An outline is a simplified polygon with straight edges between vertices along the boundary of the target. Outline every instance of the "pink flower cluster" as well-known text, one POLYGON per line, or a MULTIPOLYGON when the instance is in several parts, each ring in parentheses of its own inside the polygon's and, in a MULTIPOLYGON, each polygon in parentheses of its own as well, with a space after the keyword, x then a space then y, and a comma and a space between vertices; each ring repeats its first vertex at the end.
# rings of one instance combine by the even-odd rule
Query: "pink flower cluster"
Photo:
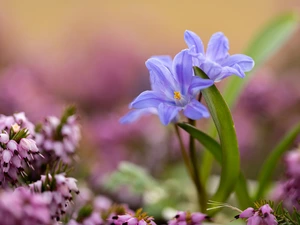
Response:
POLYGON ((254 210, 254 209, 250 207, 245 210, 240 214, 237 216, 235 217, 238 218, 247 219, 247 225, 277 225, 278 223, 275 216, 273 214, 273 209, 267 204, 266 204, 262 206, 257 210, 254 210))
POLYGON ((8 184, 16 185, 19 175, 25 176, 26 174, 24 170, 27 165, 33 169, 32 162, 34 158, 34 155, 40 154, 39 150, 37 147, 36 142, 32 139, 32 135, 34 135, 34 125, 30 122, 29 122, 24 113, 18 113, 11 116, 0 115, 0 168, 1 166, 0 175, 0 185, 4 186, 8 186, 8 184))
POLYGON ((88 217, 89 218, 84 219, 82 223, 78 222, 77 221, 73 219, 69 221, 67 225, 104 225, 105 223, 104 224, 102 217, 101 219, 100 213, 94 212, 88 217))
POLYGON ((202 222, 207 219, 209 219, 210 218, 206 215, 198 212, 192 213, 181 211, 177 213, 177 214, 173 219, 168 222, 168 225, 202 225, 202 222))
POLYGON ((72 115, 67 118, 66 123, 62 123, 62 121, 58 118, 53 116, 47 117, 42 125, 42 130, 35 135, 35 139, 38 146, 46 157, 52 157, 61 159, 64 163, 69 164, 72 162, 72 156, 74 155, 75 151, 78 146, 81 136, 80 132, 80 128, 77 122, 77 115, 72 115), (61 126, 60 130, 57 129, 61 126))
POLYGON ((72 191, 79 195, 79 191, 76 182, 78 181, 71 177, 65 177, 65 174, 58 174, 53 177, 49 174, 47 176, 43 175, 40 180, 33 183, 29 185, 31 189, 36 192, 41 192, 45 195, 47 195, 50 200, 50 212, 52 219, 60 220, 61 216, 65 214, 67 210, 69 205, 73 198, 72 195, 72 191))
POLYGON ((49 200, 46 195, 36 193, 32 193, 29 189, 21 188, 17 188, 14 192, 10 191, 0 193, 0 211, 1 225, 55 225, 51 218, 49 208, 49 200))
POLYGON ((276 188, 274 193, 275 200, 282 201, 284 206, 288 209, 292 211, 294 207, 299 210, 300 210, 300 149, 295 149, 297 150, 289 151, 285 156, 285 160, 284 158, 286 169, 286 175, 287 179, 281 182, 276 188))
POLYGON ((140 216, 134 216, 130 214, 124 214, 126 215, 121 215, 111 216, 108 220, 109 224, 114 225, 124 225, 122 224, 131 225, 156 225, 156 223, 154 222, 152 217, 144 216, 146 217, 140 216))

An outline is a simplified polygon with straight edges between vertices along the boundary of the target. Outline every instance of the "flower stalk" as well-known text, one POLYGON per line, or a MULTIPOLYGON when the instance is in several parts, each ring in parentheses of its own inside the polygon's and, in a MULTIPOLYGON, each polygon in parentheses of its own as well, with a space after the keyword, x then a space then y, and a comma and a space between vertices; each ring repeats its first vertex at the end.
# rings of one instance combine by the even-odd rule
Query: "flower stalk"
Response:
MULTIPOLYGON (((195 176, 194 182, 196 187, 198 200, 199 206, 201 211, 204 212, 206 211, 207 207, 207 196, 206 189, 200 178, 200 174, 198 170, 197 156, 195 146, 195 140, 192 135, 190 135, 189 142, 189 151, 191 162, 195 176)), ((189 119, 189 124, 193 126, 195 126, 197 121, 189 119)), ((201 99, 201 97, 198 98, 201 99)))

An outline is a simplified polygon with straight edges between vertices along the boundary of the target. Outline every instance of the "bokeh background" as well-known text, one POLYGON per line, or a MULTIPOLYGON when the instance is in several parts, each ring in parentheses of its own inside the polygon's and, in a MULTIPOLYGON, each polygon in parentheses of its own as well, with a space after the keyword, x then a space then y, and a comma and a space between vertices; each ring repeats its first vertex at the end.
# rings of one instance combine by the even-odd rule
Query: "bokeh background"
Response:
MULTIPOLYGON (((230 41, 230 54, 241 53, 264 25, 276 16, 287 11, 300 12, 300 0, 253 0, 249 1, 231 0, 223 1, 219 0, 157 1, 120 0, 112 1, 94 0, 84 1, 80 0, 48 1, 33 0, 19 1, 0 1, 0 109, 2 114, 10 114, 17 111, 25 111, 31 121, 40 121, 47 115, 60 115, 65 106, 72 103, 78 106, 83 132, 83 138, 79 153, 77 175, 87 180, 93 188, 97 189, 103 183, 103 175, 116 169, 120 161, 127 160, 146 167, 154 176, 159 176, 180 161, 178 146, 171 127, 163 127, 156 117, 148 117, 135 124, 123 126, 118 123, 119 118, 127 112, 128 103, 138 94, 149 87, 149 77, 144 62, 153 55, 167 54, 173 56, 182 49, 186 47, 183 38, 183 32, 187 29, 195 31, 206 44, 213 32, 223 31, 230 41)), ((233 110, 241 152, 243 169, 249 178, 254 178, 265 156, 269 152, 279 139, 295 122, 300 120, 300 30, 299 27, 290 40, 260 68, 256 68, 256 74, 244 91, 239 102, 233 110)))

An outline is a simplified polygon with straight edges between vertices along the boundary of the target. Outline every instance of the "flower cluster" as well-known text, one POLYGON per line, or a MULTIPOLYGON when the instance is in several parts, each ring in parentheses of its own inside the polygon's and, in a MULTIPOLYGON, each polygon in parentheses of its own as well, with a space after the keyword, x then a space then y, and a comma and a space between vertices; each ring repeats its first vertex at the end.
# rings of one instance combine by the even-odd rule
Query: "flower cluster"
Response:
POLYGON ((245 219, 247 219, 247 225, 262 225, 260 224, 269 225, 277 225, 278 223, 275 216, 273 214, 273 209, 267 204, 266 204, 262 206, 257 210, 253 209, 255 208, 250 207, 245 210, 240 214, 235 217, 236 219, 240 218, 245 219))
POLYGON ((203 118, 209 117, 209 113, 205 106, 200 103, 197 99, 197 95, 200 91, 229 76, 234 74, 240 77, 244 77, 246 72, 251 70, 254 65, 254 61, 250 57, 240 54, 230 56, 228 52, 229 48, 228 40, 223 33, 219 32, 213 35, 209 42, 206 54, 204 52, 204 48, 201 39, 194 33, 190 31, 186 31, 184 37, 189 49, 183 50, 174 57, 173 62, 170 57, 164 56, 158 56, 150 58, 146 62, 146 66, 149 71, 152 90, 148 90, 141 93, 130 105, 131 111, 120 120, 121 123, 130 123, 136 120, 141 116, 145 114, 158 114, 161 122, 165 125, 179 120, 179 112, 182 111, 185 116, 190 119, 196 120, 203 118), (210 79, 203 79, 194 75, 193 66, 199 67, 210 79))
POLYGON ((118 215, 110 216, 110 218, 108 220, 109 224, 112 225, 125 225, 123 224, 130 225, 156 225, 156 224, 153 220, 153 218, 149 216, 145 213, 143 213, 141 209, 140 210, 136 210, 138 211, 134 215, 127 213, 123 215, 118 215))
POLYGON ((300 208, 300 149, 296 149, 291 151, 286 154, 285 158, 286 172, 287 180, 284 181, 279 184, 276 189, 275 194, 276 192, 275 198, 279 201, 283 201, 284 206, 288 209, 292 211, 294 207, 295 208, 299 210, 300 208))
POLYGON ((206 215, 198 212, 193 213, 181 211, 177 213, 177 214, 173 219, 168 222, 168 225, 201 225, 203 221, 208 219, 210 218, 206 215))
POLYGON ((10 185, 8 184, 16 185, 18 181, 18 175, 26 176, 25 169, 26 166, 31 167, 33 170, 32 161, 34 159, 34 155, 40 155, 39 149, 37 147, 36 142, 32 139, 32 135, 34 135, 34 126, 26 117, 24 113, 18 113, 11 116, 0 115, 0 164, 1 168, 0 175, 0 185, 5 186, 10 185))
POLYGON ((33 193, 28 189, 21 187, 12 192, 10 191, 0 193, 0 211, 1 225, 11 225, 15 224, 22 225, 54 225, 50 215, 49 206, 49 200, 46 195, 35 193, 33 193))
POLYGON ((41 150, 47 159, 47 161, 55 160, 60 159, 67 164, 71 164, 72 158, 79 143, 81 135, 80 134, 80 129, 77 120, 78 120, 76 115, 73 115, 73 111, 70 116, 67 110, 61 119, 53 116, 46 118, 38 131, 35 136, 36 141, 38 146, 41 150))
POLYGON ((42 194, 47 195, 50 200, 50 212, 52 219, 60 220, 61 216, 65 214, 67 210, 69 205, 73 198, 72 195, 72 191, 79 195, 79 190, 76 184, 77 180, 71 177, 66 177, 65 174, 58 174, 54 175, 54 177, 50 174, 46 175, 43 175, 40 180, 33 183, 29 185, 32 190, 39 193, 44 193, 42 194))

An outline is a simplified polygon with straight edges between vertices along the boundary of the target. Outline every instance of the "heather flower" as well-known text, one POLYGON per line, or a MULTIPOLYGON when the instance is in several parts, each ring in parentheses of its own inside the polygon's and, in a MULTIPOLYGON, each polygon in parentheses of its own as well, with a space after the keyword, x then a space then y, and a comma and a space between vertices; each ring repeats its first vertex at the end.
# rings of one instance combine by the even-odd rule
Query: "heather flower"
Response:
POLYGON ((135 215, 128 214, 111 216, 108 220, 109 223, 115 225, 124 225, 122 224, 131 225, 156 225, 156 223, 154 222, 152 217, 147 216, 147 214, 145 213, 141 213, 141 210, 138 210, 135 215))
MULTIPOLYGON (((191 119, 197 120, 203 117, 208 117, 209 115, 207 110, 200 102, 196 100, 196 96, 201 90, 210 86, 214 83, 210 80, 204 79, 194 76, 192 68, 192 57, 188 52, 188 50, 184 50, 176 55, 172 63, 172 68, 168 63, 164 63, 161 59, 154 57, 147 60, 146 65, 150 73, 150 78, 152 90, 142 92, 129 106, 134 110, 146 109, 143 111, 138 111, 138 117, 141 114, 148 113, 155 108, 162 123, 165 125, 178 120, 178 114, 181 110, 185 116, 191 119)), ((121 118, 121 122, 133 120, 132 118, 137 116, 130 113, 121 118)))
POLYGON ((198 212, 193 213, 181 211, 176 214, 176 215, 172 220, 168 221, 168 225, 201 225, 203 221, 204 221, 210 218, 206 215, 198 212))
POLYGON ((299 173, 300 165, 300 150, 296 148, 296 150, 289 151, 285 156, 284 161, 285 162, 287 179, 280 182, 275 189, 274 193, 273 193, 275 200, 282 201, 284 206, 289 210, 293 211, 293 208, 300 209, 300 171, 299 173))
POLYGON ((9 191, 0 193, 0 211, 1 225, 11 225, 15 224, 22 225, 54 225, 53 221, 51 220, 49 204, 49 200, 46 195, 36 193, 32 193, 29 189, 22 188, 18 188, 13 192, 9 191))
POLYGON ((79 195, 79 190, 76 184, 77 180, 71 177, 67 177, 63 174, 56 174, 53 178, 51 174, 41 176, 41 180, 39 180, 29 185, 32 190, 39 193, 42 193, 47 196, 50 202, 50 212, 52 219, 60 220, 60 219, 66 212, 69 206, 69 205, 73 198, 72 195, 72 191, 79 195))
POLYGON ((0 185, 4 186, 8 186, 9 184, 16 185, 18 180, 19 175, 25 176, 26 174, 24 170, 27 166, 33 169, 32 162, 34 158, 34 155, 40 155, 40 151, 37 147, 36 142, 31 138, 34 133, 34 125, 30 122, 29 122, 24 113, 18 113, 11 116, 0 115, 0 169, 1 167, 0 176, 0 185))
POLYGON ((254 62, 252 58, 248 56, 241 54, 229 55, 228 51, 229 49, 229 44, 228 40, 223 33, 219 32, 213 34, 208 44, 207 50, 205 54, 204 47, 201 39, 194 32, 186 30, 184 36, 185 41, 189 48, 189 52, 193 57, 193 65, 198 67, 206 73, 209 78, 215 82, 217 82, 231 75, 236 75, 240 77, 245 77, 245 73, 251 70, 254 66, 254 62))
POLYGON ((235 217, 236 219, 240 218, 245 219, 247 219, 247 225, 277 225, 278 223, 275 216, 273 214, 273 209, 267 204, 266 204, 262 206, 257 210, 254 210, 254 209, 250 207, 243 211, 242 213, 235 217))
POLYGON ((70 164, 72 160, 72 156, 73 156, 77 147, 78 147, 81 136, 80 133, 80 128, 78 123, 78 119, 76 115, 72 115, 67 118, 65 122, 56 117, 52 116, 46 118, 43 124, 41 124, 41 129, 36 133, 35 138, 38 146, 43 152, 46 158, 47 162, 54 160, 61 159, 65 164, 70 164))

